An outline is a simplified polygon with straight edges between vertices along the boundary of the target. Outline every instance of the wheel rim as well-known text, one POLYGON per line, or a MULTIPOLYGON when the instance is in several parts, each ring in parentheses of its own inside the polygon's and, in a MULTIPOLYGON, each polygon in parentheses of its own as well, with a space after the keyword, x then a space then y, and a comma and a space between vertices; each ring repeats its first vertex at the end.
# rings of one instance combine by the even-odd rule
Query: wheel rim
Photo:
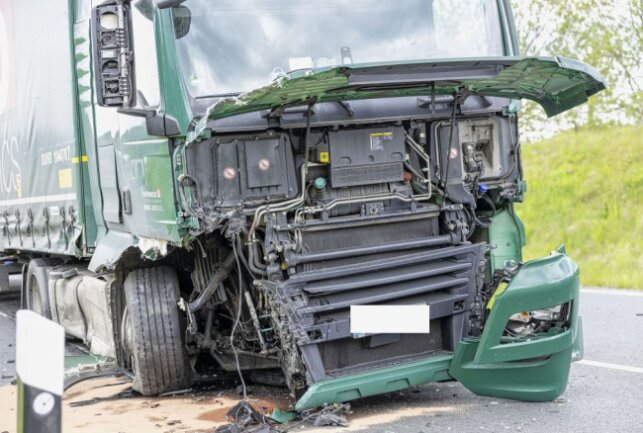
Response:
POLYGON ((121 343, 124 350, 127 354, 131 355, 132 351, 131 352, 132 329, 131 322, 129 319, 128 308, 126 306, 123 312, 123 315, 121 323, 121 343))
POLYGON ((29 298, 29 309, 35 312, 40 315, 43 315, 42 299, 40 293, 38 285, 36 280, 32 277, 29 285, 30 289, 29 298))

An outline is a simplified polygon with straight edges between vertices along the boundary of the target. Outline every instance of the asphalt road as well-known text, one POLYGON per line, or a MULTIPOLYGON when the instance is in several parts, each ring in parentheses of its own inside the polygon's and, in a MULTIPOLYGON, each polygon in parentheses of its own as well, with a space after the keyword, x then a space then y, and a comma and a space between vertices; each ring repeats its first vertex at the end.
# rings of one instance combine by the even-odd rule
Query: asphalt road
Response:
MULTIPOLYGON (((513 431, 553 433, 576 432, 588 433, 623 432, 643 432, 643 292, 617 290, 583 289, 581 299, 581 312, 584 324, 585 360, 573 365, 567 391, 556 401, 544 403, 527 403, 475 396, 458 383, 428 384, 404 392, 369 398, 353 402, 349 428, 333 428, 321 430, 327 432, 353 431, 383 433, 480 432, 509 432, 513 431)), ((13 317, 16 303, 0 305, 0 368, 2 372, 1 384, 9 383, 14 371, 14 339, 15 325, 13 317)))
POLYGON ((19 301, 6 301, 0 303, 0 385, 4 385, 10 383, 13 379, 15 375, 15 312, 19 305, 19 301))

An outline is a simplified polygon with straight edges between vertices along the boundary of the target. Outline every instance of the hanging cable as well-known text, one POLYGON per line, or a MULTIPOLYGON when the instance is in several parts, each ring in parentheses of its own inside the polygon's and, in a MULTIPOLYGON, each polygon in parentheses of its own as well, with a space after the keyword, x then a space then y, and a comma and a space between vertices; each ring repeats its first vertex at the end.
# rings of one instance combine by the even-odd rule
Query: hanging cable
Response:
POLYGON ((234 339, 236 331, 241 320, 243 301, 243 284, 242 269, 237 249, 237 244, 236 239, 233 239, 232 245, 237 267, 238 279, 237 297, 238 301, 238 306, 234 324, 230 336, 230 343, 235 359, 237 371, 241 382, 242 388, 243 400, 247 400, 247 390, 245 381, 242 373, 238 354, 234 339))
POLYGON ((312 112, 315 102, 314 100, 308 104, 306 127, 305 138, 305 145, 304 160, 304 164, 308 163, 310 155, 309 156, 310 150, 310 142, 311 124, 311 120, 312 112))
POLYGON ((446 171, 444 177, 442 184, 445 193, 445 197, 449 197, 448 187, 447 186, 449 175, 449 169, 453 144, 453 137, 454 133, 456 116, 458 104, 458 94, 454 92, 453 99, 453 107, 450 124, 449 139, 449 145, 447 155, 446 171))

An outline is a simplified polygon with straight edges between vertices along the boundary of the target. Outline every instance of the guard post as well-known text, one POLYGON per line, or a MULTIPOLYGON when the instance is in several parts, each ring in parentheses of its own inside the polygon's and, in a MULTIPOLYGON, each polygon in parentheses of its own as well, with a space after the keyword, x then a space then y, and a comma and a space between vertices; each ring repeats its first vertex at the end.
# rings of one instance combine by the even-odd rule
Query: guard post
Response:
POLYGON ((17 314, 16 343, 16 361, 18 410, 17 433, 62 433, 62 398, 64 383, 64 357, 65 335, 63 327, 31 311, 21 309, 17 314))

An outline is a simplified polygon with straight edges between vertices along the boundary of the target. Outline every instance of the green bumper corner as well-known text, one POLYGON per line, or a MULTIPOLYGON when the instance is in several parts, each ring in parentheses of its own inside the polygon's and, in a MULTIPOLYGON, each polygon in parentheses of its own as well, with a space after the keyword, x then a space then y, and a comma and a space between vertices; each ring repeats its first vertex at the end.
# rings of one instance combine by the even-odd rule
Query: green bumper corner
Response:
POLYGON ((548 257, 528 262, 523 266, 503 292, 497 296, 481 337, 462 341, 455 353, 449 371, 450 375, 476 394, 529 401, 549 401, 560 395, 566 388, 573 352, 582 353, 582 332, 578 314, 579 276, 577 265, 562 252, 548 257), (565 330, 515 342, 505 343, 501 341, 508 318, 515 313, 552 307, 571 301, 570 326, 565 330))
POLYGON ((300 411, 332 403, 345 402, 365 397, 396 391, 427 382, 451 380, 448 371, 452 356, 448 355, 429 357, 416 362, 376 370, 354 375, 340 377, 316 383, 309 387, 307 391, 296 403, 295 410, 300 411))

